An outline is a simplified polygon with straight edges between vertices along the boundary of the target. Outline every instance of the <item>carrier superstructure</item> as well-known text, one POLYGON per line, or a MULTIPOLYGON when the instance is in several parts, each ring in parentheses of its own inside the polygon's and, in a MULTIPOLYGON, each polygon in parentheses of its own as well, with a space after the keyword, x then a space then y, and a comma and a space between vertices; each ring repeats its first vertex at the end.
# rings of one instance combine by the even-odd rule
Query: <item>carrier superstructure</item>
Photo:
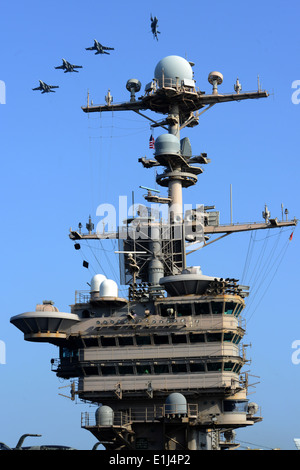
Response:
POLYGON ((189 138, 180 136, 181 128, 198 126, 200 115, 217 103, 266 98, 268 93, 260 89, 242 94, 238 79, 232 94, 220 94, 218 88, 224 78, 220 72, 210 72, 208 79, 213 89, 209 95, 196 88, 191 62, 177 56, 167 56, 157 64, 153 80, 146 85, 144 95, 135 97, 142 87, 138 79, 129 79, 126 86, 130 94, 130 101, 114 105, 108 92, 105 105, 82 107, 85 113, 112 111, 133 111, 150 120, 153 126, 162 128, 162 134, 156 139, 153 159, 140 158, 140 162, 146 169, 157 167, 156 183, 167 190, 165 197, 150 188, 145 188, 147 205, 143 205, 114 232, 94 232, 91 220, 86 234, 79 230, 70 230, 70 239, 79 245, 81 240, 118 239, 121 277, 120 284, 128 286, 128 297, 120 297, 117 284, 100 273, 92 278, 89 292, 78 292, 70 313, 60 312, 50 300, 37 305, 35 312, 28 312, 12 317, 11 322, 21 330, 28 341, 49 342, 59 347, 59 358, 52 361, 52 368, 59 377, 73 381, 72 396, 97 405, 96 412, 82 414, 82 426, 91 432, 109 450, 211 450, 235 448, 235 429, 255 424, 262 419, 258 405, 247 398, 248 376, 242 369, 247 360, 242 342, 245 332, 245 325, 242 314, 249 288, 239 284, 238 280, 204 274, 199 266, 188 266, 186 259, 186 245, 208 244, 211 236, 223 237, 235 232, 297 225, 296 221, 272 219, 266 214, 264 223, 219 225, 219 212, 212 206, 199 205, 184 212, 182 191, 197 183, 203 165, 210 162, 205 152, 194 156, 189 138), (146 110, 163 115, 163 120, 156 120, 142 114, 146 110))

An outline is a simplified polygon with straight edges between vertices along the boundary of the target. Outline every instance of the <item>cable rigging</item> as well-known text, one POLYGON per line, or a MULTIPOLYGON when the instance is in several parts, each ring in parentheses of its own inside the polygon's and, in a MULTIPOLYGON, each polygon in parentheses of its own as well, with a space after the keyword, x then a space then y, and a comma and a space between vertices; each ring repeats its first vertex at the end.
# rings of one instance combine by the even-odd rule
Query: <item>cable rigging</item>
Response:
POLYGON ((254 245, 260 242, 264 242, 259 253, 254 267, 246 283, 251 286, 251 299, 247 305, 246 308, 247 321, 249 321, 253 316, 265 295, 273 280, 286 254, 287 250, 295 229, 293 231, 288 240, 280 247, 279 244, 282 234, 287 232, 287 230, 281 230, 277 235, 274 243, 268 251, 267 248, 267 244, 270 238, 276 235, 271 235, 268 233, 264 238, 259 240, 251 236, 250 238, 243 274, 243 283, 250 266, 251 260, 254 256, 254 245), (262 293, 255 306, 254 302, 262 291, 262 293), (252 285, 250 280, 254 277, 252 285))

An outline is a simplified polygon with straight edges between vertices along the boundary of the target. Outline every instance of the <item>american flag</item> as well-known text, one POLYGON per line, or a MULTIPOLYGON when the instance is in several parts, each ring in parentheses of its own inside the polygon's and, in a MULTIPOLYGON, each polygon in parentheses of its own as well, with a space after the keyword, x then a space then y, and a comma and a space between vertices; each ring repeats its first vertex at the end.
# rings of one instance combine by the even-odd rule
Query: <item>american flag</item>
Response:
POLYGON ((153 135, 151 135, 149 141, 149 149, 154 149, 154 145, 155 141, 153 137, 153 135))

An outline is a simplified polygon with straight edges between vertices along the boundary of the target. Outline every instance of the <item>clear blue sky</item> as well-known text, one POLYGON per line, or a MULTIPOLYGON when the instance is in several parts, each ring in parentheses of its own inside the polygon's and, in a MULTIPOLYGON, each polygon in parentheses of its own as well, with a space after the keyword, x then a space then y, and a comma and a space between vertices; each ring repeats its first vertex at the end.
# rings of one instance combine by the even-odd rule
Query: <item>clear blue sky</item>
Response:
MULTIPOLYGON (((2 305, 0 320, 0 340, 6 344, 6 364, 0 364, 0 440, 13 447, 22 433, 41 433, 43 438, 28 440, 28 443, 66 444, 81 449, 91 449, 95 441, 91 433, 80 428, 80 413, 96 409, 64 398, 59 393, 69 395, 68 382, 61 382, 50 369, 50 358, 58 358, 58 350, 52 345, 24 342, 22 333, 9 323, 10 317, 32 309, 44 299, 52 299, 61 311, 70 311, 76 289, 85 289, 93 274, 101 270, 89 245, 83 247, 84 256, 90 263, 90 271, 82 268, 82 258, 68 238, 69 227, 76 228, 79 221, 85 224, 90 213, 97 224, 96 209, 100 203, 117 203, 118 196, 135 194, 135 200, 144 203, 139 185, 154 187, 154 171, 144 169, 136 162, 140 156, 152 157, 148 142, 150 135, 150 123, 132 112, 85 116, 81 109, 86 102, 88 89, 94 104, 102 103, 109 88, 116 103, 130 98, 125 86, 128 78, 139 78, 143 88, 154 76, 154 69, 159 60, 168 55, 179 55, 195 63, 194 70, 197 86, 208 93, 212 90, 206 78, 212 70, 219 70, 225 78, 219 92, 230 93, 238 75, 244 91, 256 89, 259 74, 261 86, 272 94, 266 99, 217 105, 201 117, 199 126, 181 133, 190 138, 194 155, 205 151, 211 159, 196 187, 184 193, 185 202, 213 205, 221 212, 221 223, 229 222, 229 187, 233 188, 233 222, 262 220, 261 214, 267 202, 272 217, 281 217, 281 204, 288 208, 290 217, 299 217, 299 127, 300 105, 292 103, 292 82, 300 80, 299 1, 204 1, 142 2, 59 1, 43 2, 30 0, 26 2, 1 2, 1 45, 0 78, 5 84, 5 104, 0 104, 1 275, 2 305), (85 48, 93 44, 93 38, 116 49, 108 56, 96 56, 85 48), (78 74, 65 74, 53 67, 61 64, 62 57, 83 67, 78 74), (38 86, 38 79, 59 87, 55 93, 42 95, 31 89, 38 86), (150 13, 159 18, 160 41, 154 40, 150 31, 150 13)), ((250 399, 262 407, 263 423, 238 431, 237 439, 244 446, 268 448, 294 449, 293 437, 300 437, 299 414, 300 365, 292 363, 292 342, 300 340, 299 313, 297 294, 299 286, 299 239, 297 228, 291 243, 287 243, 291 230, 270 233, 260 232, 251 241, 251 261, 246 259, 251 235, 233 235, 192 256, 188 264, 201 265, 204 274, 241 279, 246 266, 244 284, 252 282, 254 294, 246 313, 247 335, 244 342, 253 346, 246 352, 251 362, 243 368, 250 371, 250 399)), ((115 244, 108 242, 100 261, 113 279, 119 270, 107 262, 106 254, 114 257, 115 244)), ((160 133, 156 128, 154 138, 160 133)))

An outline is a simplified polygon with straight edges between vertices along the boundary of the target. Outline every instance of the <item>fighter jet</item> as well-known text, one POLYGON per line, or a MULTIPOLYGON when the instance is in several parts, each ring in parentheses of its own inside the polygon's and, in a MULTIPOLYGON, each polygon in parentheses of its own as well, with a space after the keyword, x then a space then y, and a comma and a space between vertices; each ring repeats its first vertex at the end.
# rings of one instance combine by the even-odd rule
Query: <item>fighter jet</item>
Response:
POLYGON ((64 73, 71 72, 79 72, 74 68, 82 68, 82 66, 75 65, 70 63, 63 58, 63 60, 62 58, 63 64, 60 66, 55 67, 55 69, 63 69, 64 71, 64 73))
POLYGON ((44 93, 53 92, 52 88, 59 88, 59 86, 55 86, 49 85, 40 80, 39 79, 40 86, 36 88, 31 89, 34 90, 41 90, 42 94, 44 93))
POLYGON ((157 39, 158 41, 158 36, 156 35, 160 34, 160 31, 157 30, 158 22, 158 20, 156 16, 153 18, 151 13, 151 30, 153 34, 153 37, 157 39))
POLYGON ((94 46, 86 48, 86 50, 96 50, 95 55, 98 54, 106 54, 110 55, 111 54, 105 51, 108 50, 114 50, 114 48, 108 47, 101 45, 95 38, 94 41, 94 46))

